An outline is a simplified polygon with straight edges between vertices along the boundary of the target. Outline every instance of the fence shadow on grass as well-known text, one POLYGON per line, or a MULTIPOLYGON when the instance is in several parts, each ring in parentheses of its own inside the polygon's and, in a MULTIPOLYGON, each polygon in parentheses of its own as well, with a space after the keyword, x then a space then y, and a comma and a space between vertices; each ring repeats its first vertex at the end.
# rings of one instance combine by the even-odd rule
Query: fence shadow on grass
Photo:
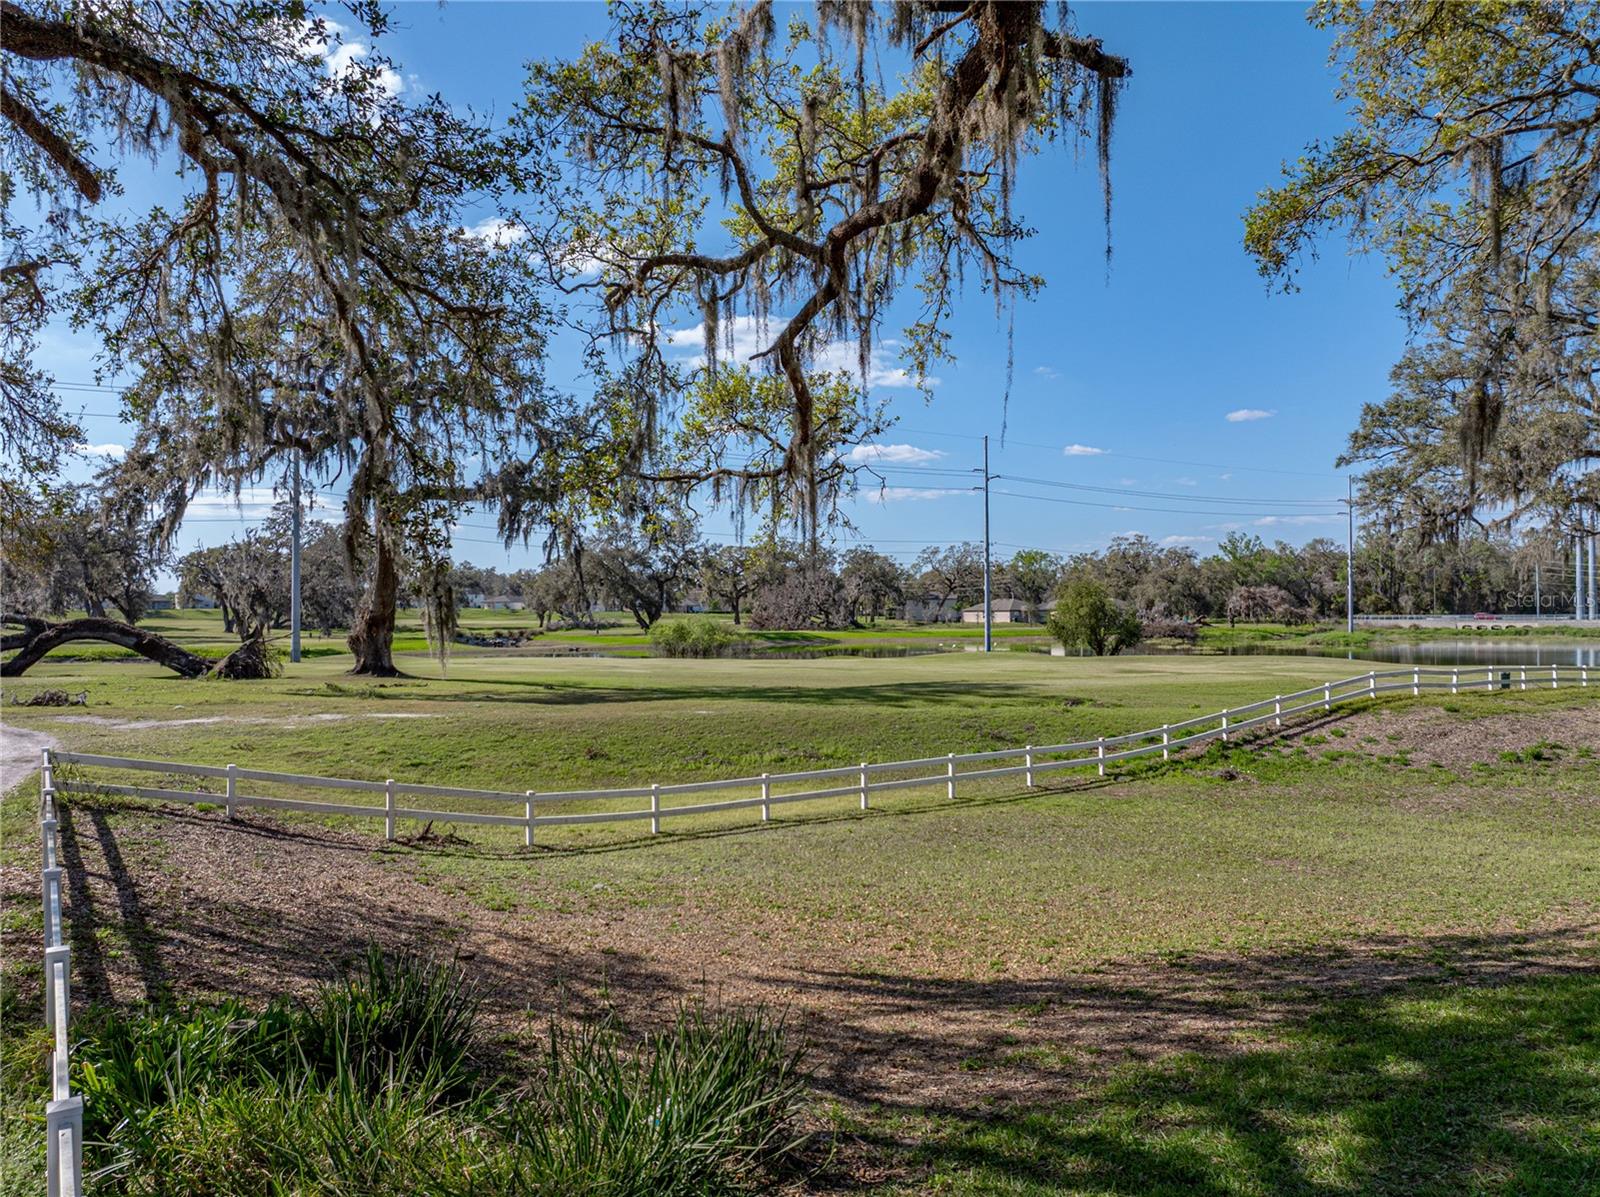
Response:
MULTIPOLYGON (((1071 1191, 1129 1195, 1326 1194, 1595 1193, 1600 1186, 1600 1142, 1591 1131, 1600 1113, 1600 1042, 1600 972, 1587 968, 1512 970, 1445 983, 1415 984, 1377 996, 1364 984, 1312 995, 1274 1029, 1270 1045, 1190 1051, 1118 1066, 1052 1101, 1029 1100, 983 1109, 945 1109, 933 1133, 909 1149, 869 1123, 861 1136, 870 1153, 896 1155, 909 1171, 946 1180, 954 1191, 1042 1194, 1071 1191)), ((1143 989, 1123 993, 1108 983, 1098 1000, 1132 1014, 1164 999, 1143 989)))

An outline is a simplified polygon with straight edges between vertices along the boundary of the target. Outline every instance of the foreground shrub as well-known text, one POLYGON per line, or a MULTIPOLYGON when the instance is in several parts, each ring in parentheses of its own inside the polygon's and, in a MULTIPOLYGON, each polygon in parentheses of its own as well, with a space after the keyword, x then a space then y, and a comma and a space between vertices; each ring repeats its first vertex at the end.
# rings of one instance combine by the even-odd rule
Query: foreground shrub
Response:
POLYGON ((638 1197, 660 1193, 726 1194, 750 1191, 797 1146, 792 1122, 805 1082, 782 1023, 760 1011, 717 1015, 687 1008, 670 1029, 630 1051, 613 1032, 552 1030, 547 1057, 534 1079, 518 1091, 478 1070, 477 998, 456 968, 409 955, 389 959, 374 949, 354 972, 303 1002, 277 1001, 256 1012, 234 1001, 185 1011, 105 1016, 75 1053, 76 1082, 86 1098, 87 1164, 96 1192, 148 1196, 185 1194, 212 1197, 464 1197, 468 1194, 595 1195, 638 1197))

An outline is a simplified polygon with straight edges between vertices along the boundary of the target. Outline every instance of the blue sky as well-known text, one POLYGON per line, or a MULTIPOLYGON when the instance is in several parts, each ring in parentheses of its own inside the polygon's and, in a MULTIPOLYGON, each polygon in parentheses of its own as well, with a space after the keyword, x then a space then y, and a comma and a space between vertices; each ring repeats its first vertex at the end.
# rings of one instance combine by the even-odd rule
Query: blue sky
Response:
MULTIPOLYGON (((1332 465, 1364 401, 1381 398, 1405 334, 1381 260, 1349 257, 1337 240, 1301 274, 1299 294, 1269 293, 1241 247, 1242 211, 1310 139, 1329 137, 1345 125, 1324 34, 1292 4, 1100 3, 1074 6, 1079 26, 1131 60, 1135 72, 1121 99, 1112 153, 1114 261, 1106 277, 1098 182, 1091 148, 1052 147, 1022 163, 1014 209, 1037 233, 1020 254, 1048 282, 1043 294, 1015 310, 1015 381, 1002 408, 1008 336, 989 299, 973 289, 951 327, 956 365, 941 367, 931 403, 909 388, 882 388, 900 422, 885 439, 899 463, 889 501, 856 501, 848 510, 859 537, 907 559, 924 544, 981 536, 982 502, 957 473, 979 466, 982 435, 991 436, 991 470, 1010 477, 994 485, 993 534, 1000 557, 1023 545, 1068 553, 1101 546, 1114 534, 1137 531, 1205 552, 1233 526, 1293 541, 1344 533, 1336 505, 1345 483, 1332 465), (1109 489, 1089 492, 1020 481, 1019 477, 1109 489)), ((464 3, 399 5, 383 45, 408 91, 434 93, 501 118, 518 102, 528 58, 570 54, 608 28, 602 4, 464 3)), ((259 501, 239 510, 220 500, 202 504, 186 526, 180 549, 223 540, 261 513, 259 501)), ((458 559, 505 567, 531 563, 539 553, 499 548, 482 514, 467 517, 454 550, 458 559)), ((44 362, 67 384, 92 380, 93 344, 57 326, 46 340, 44 362)), ((87 420, 90 444, 124 444, 128 434, 112 416, 87 420)), ((550 363, 553 383, 581 389, 576 355, 560 349, 550 363)), ((67 391, 91 412, 114 412, 114 397, 67 391)), ((728 540, 735 524, 727 513, 710 513, 704 528, 728 540)), ((127 170, 131 199, 161 189, 127 170)))

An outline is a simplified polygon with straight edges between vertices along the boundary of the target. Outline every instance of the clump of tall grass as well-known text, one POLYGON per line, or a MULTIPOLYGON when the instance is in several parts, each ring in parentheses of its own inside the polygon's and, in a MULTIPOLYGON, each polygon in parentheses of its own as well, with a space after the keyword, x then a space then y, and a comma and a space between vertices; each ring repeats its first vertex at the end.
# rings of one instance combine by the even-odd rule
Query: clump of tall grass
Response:
POLYGON ((391 1197, 485 1193, 628 1197, 667 1192, 721 1194, 748 1191, 795 1150, 794 1116, 805 1087, 799 1059, 781 1021, 760 1010, 713 1015, 698 1007, 685 1008, 671 1028, 630 1049, 615 1032, 595 1028, 553 1029, 542 1064, 520 1088, 482 1070, 477 997, 457 967, 409 955, 390 958, 374 950, 347 976, 302 1001, 275 1001, 255 1011, 235 1001, 171 1012, 104 1015, 75 1053, 76 1084, 86 1097, 87 1162, 100 1192, 131 1195, 188 1194, 222 1197, 391 1197))
POLYGON ((789 1045, 784 1023, 759 1010, 711 1015, 699 1006, 683 1009, 671 1029, 650 1037, 639 1051, 626 1051, 616 1035, 593 1027, 551 1032, 546 1071, 530 1097, 507 1111, 510 1134, 522 1145, 527 1173, 539 1192, 605 1194, 609 1197, 638 1197, 667 1193, 719 1194, 743 1191, 757 1177, 791 1155, 798 1145, 792 1117, 806 1086, 799 1052, 789 1045))

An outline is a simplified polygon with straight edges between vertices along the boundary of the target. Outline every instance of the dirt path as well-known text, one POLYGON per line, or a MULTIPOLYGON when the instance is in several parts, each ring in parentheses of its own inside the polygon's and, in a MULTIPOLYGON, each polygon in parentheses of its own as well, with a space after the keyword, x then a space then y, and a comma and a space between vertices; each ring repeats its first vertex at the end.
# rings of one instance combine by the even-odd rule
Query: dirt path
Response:
POLYGON ((49 734, 8 725, 0 725, 0 795, 6 794, 39 769, 42 749, 56 746, 57 740, 49 734))

